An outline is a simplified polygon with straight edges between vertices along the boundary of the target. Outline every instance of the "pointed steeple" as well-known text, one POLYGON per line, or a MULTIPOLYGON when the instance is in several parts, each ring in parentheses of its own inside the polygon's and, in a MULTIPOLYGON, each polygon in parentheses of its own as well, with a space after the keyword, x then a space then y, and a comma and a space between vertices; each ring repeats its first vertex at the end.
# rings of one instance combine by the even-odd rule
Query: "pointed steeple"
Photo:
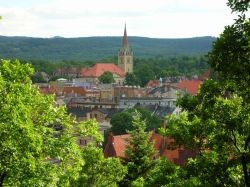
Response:
POLYGON ((127 33, 126 28, 126 22, 125 24, 124 32, 123 41, 123 47, 126 48, 129 46, 128 41, 127 33))

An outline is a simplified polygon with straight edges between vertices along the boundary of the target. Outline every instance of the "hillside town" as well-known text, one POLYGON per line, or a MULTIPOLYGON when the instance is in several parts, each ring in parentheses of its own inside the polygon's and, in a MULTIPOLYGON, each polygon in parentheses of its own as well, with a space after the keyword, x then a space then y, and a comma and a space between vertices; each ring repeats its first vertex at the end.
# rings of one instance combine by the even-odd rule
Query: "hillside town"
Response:
POLYGON ((25 1, 12 0, 2 2, 0 6, 0 181, 0 187, 126 187, 227 187, 250 186, 250 35, 249 0, 203 1, 155 1, 151 0, 143 2, 134 1, 123 3, 111 0, 103 1, 93 0, 88 2, 73 0, 37 1, 33 0, 25 1), (116 28, 122 20, 126 20, 123 32, 116 28), (130 24, 128 30, 126 22, 130 24))
MULTIPOLYGON (((164 77, 157 80, 150 80, 145 87, 126 85, 125 76, 128 73, 132 73, 134 69, 133 64, 134 53, 129 43, 126 26, 125 24, 122 45, 118 53, 117 59, 117 65, 112 63, 97 63, 91 67, 87 68, 60 68, 55 71, 54 76, 61 77, 52 82, 37 84, 42 94, 54 94, 57 106, 66 106, 68 113, 79 121, 85 121, 91 119, 95 119, 99 124, 99 132, 105 136, 107 144, 103 146, 106 158, 111 156, 120 157, 124 157, 125 146, 128 135, 126 134, 116 136, 106 132, 112 127, 110 122, 113 116, 117 113, 133 108, 143 108, 161 119, 164 125, 164 118, 170 114, 174 114, 178 115, 182 110, 176 106, 177 99, 187 94, 196 95, 200 86, 204 80, 208 79, 210 75, 210 71, 205 72, 202 76, 189 79, 183 76, 169 77, 164 77), (114 79, 114 83, 104 84, 98 79, 106 72, 111 72, 114 79), (69 77, 70 79, 66 79, 62 77, 69 77)), ((154 132, 151 138, 155 143, 155 149, 159 152, 160 156, 165 156, 175 164, 183 165, 188 157, 196 155, 188 150, 179 149, 173 150, 167 149, 167 145, 174 140, 165 138, 154 132)), ((88 139, 79 139, 78 145, 82 146, 87 145, 90 140, 88 139)))

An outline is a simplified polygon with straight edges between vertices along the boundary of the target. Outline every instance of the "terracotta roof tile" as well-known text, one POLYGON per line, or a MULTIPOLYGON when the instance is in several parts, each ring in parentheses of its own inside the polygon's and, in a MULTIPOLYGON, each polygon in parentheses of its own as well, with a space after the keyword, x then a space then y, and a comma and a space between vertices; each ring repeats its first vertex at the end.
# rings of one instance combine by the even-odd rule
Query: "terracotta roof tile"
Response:
POLYGON ((199 87, 202 83, 202 81, 200 80, 182 80, 182 81, 176 84, 176 87, 183 90, 192 95, 196 95, 198 93, 199 87))
POLYGON ((160 86, 160 81, 158 80, 151 80, 147 83, 146 87, 155 87, 160 86))
MULTIPOLYGON (((150 140, 154 142, 154 147, 159 153, 159 155, 167 157, 170 161, 176 164, 181 165, 185 164, 187 158, 191 157, 195 157, 195 155, 194 151, 188 150, 182 149, 184 148, 171 149, 167 147, 169 145, 175 141, 171 138, 165 137, 164 138, 160 135, 153 132, 151 137, 150 140)), ((113 156, 123 158, 125 158, 125 153, 127 142, 126 140, 130 138, 130 134, 125 134, 117 136, 109 135, 108 141, 104 151, 106 157, 113 156)))
POLYGON ((39 88, 40 92, 46 95, 51 94, 56 94, 57 92, 57 90, 55 86, 39 86, 39 88))
POLYGON ((63 89, 63 93, 66 94, 77 94, 83 96, 87 95, 86 94, 86 90, 82 87, 64 87, 63 89))
POLYGON ((124 152, 126 149, 127 142, 126 140, 130 138, 130 135, 126 134, 124 135, 114 136, 114 140, 113 144, 116 152, 116 156, 119 157, 124 158, 125 156, 125 152, 124 152))
POLYGON ((89 68, 88 68, 81 72, 81 76, 84 77, 98 77, 102 75, 103 73, 108 71, 112 73, 118 74, 119 76, 123 77, 125 76, 125 72, 117 66, 115 64, 109 63, 99 63, 101 64, 96 64, 93 66, 89 68))

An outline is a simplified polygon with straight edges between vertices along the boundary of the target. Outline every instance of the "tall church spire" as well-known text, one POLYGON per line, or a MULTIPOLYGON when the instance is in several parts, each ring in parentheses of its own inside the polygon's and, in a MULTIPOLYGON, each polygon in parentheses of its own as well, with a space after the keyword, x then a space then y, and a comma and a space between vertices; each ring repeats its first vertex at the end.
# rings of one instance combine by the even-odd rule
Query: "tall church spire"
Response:
POLYGON ((124 32, 123 41, 123 47, 127 48, 129 46, 128 41, 127 33, 126 28, 126 22, 125 24, 124 32))
POLYGON ((118 67, 120 67, 125 73, 129 73, 133 72, 133 52, 131 48, 129 47, 128 40, 127 32, 126 28, 126 24, 125 22, 124 34, 122 42, 122 46, 120 50, 119 49, 118 58, 118 67))

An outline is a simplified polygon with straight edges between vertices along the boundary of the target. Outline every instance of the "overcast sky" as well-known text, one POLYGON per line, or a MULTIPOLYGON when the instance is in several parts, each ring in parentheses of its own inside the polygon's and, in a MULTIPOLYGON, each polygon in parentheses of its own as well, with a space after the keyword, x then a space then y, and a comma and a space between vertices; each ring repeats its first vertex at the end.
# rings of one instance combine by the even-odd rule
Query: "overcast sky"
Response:
POLYGON ((54 37, 52 36, 75 37, 98 36, 119 36, 123 35, 124 24, 127 23, 128 36, 142 36, 158 38, 183 38, 199 36, 218 36, 223 30, 225 25, 233 24, 233 19, 237 17, 231 14, 231 10, 226 5, 227 0, 0 0, 0 14, 4 18, 0 22, 0 35, 11 36, 54 37))

